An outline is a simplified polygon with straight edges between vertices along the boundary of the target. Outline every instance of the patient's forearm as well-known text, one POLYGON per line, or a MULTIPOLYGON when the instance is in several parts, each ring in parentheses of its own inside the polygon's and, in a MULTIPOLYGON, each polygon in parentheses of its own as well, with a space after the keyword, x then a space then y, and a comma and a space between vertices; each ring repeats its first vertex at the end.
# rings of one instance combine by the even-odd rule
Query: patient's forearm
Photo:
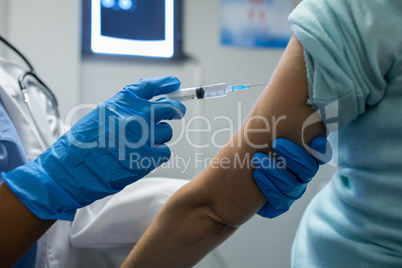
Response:
MULTIPOLYGON (((254 151, 245 144, 241 147, 237 147, 239 131, 232 139, 234 146, 227 145, 217 156, 217 160, 225 158, 225 163, 229 163, 230 168, 223 168, 216 162, 211 165, 192 181, 177 191, 161 210, 156 219, 138 243, 122 267, 192 267, 210 251, 221 243, 234 232, 236 228, 253 216, 267 200, 259 190, 252 177, 251 159, 254 151), (240 167, 234 162, 245 159, 244 166, 240 167)), ((239 142, 245 142, 241 137, 239 142)))
POLYGON ((293 37, 272 79, 271 83, 262 94, 245 122, 228 143, 217 155, 218 161, 213 161, 210 166, 192 181, 181 189, 170 199, 124 263, 123 267, 191 267, 210 251, 222 242, 234 232, 236 228, 246 221, 259 210, 266 200, 255 183, 252 176, 253 169, 251 163, 254 153, 259 152, 270 153, 273 140, 282 136, 302 145, 302 131, 305 138, 304 142, 309 144, 312 138, 325 134, 325 129, 322 123, 315 124, 303 130, 304 121, 315 112, 306 102, 308 97, 306 72, 302 45, 293 37), (229 162, 229 167, 220 165, 219 161, 229 162))
POLYGON ((132 252, 122 267, 191 267, 222 241, 236 230, 221 223, 215 219, 215 214, 211 212, 207 203, 200 202, 201 200, 196 201, 188 195, 195 189, 191 186, 187 188, 187 184, 177 192, 168 202, 164 207, 154 222, 144 235, 138 247, 135 247, 136 253, 132 252))

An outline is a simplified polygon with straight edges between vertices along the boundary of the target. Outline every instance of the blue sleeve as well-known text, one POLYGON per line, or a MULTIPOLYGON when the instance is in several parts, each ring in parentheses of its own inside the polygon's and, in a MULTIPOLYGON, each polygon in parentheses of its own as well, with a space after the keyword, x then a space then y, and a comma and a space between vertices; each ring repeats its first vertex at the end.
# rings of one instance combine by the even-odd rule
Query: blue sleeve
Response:
MULTIPOLYGON (((8 154, 6 149, 4 145, 0 142, 0 170, 1 172, 7 170, 8 168, 8 154)), ((0 175, 0 184, 4 182, 0 175)))
POLYGON ((27 163, 27 157, 20 139, 16 130, 11 120, 0 101, 0 172, 8 172, 23 164, 27 163))
MULTIPOLYGON (((0 99, 0 172, 8 172, 19 166, 24 164, 28 161, 20 139, 16 130, 10 118, 4 108, 0 99)), ((26 267, 35 267, 36 256, 37 252, 37 244, 35 244, 21 259, 13 268, 26 267)), ((0 175, 0 185, 3 181, 0 175)))
POLYGON ((321 112, 325 124, 330 131, 335 131, 346 126, 366 111, 367 107, 375 105, 383 98, 387 85, 386 76, 400 52, 400 45, 402 41, 401 25, 402 1, 368 0, 304 0, 292 13, 289 18, 292 24, 292 30, 304 48, 309 88, 309 98, 308 103, 321 112))

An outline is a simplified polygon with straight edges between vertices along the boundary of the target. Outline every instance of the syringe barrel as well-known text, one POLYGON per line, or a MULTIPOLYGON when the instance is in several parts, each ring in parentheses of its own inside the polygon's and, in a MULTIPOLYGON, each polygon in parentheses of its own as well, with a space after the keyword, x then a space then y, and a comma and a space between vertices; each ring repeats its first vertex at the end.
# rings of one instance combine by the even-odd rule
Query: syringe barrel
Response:
POLYGON ((196 94, 196 87, 191 87, 193 88, 187 88, 181 89, 167 95, 167 97, 173 100, 181 102, 188 100, 197 99, 196 94))
POLYGON ((228 91, 230 90, 228 86, 224 83, 220 83, 218 84, 208 85, 197 87, 187 88, 181 89, 177 91, 167 95, 168 98, 178 101, 182 102, 183 101, 195 99, 204 99, 220 97, 226 96, 228 91))
POLYGON ((220 84, 216 84, 204 86, 200 87, 202 88, 204 92, 204 96, 203 97, 204 99, 220 97, 226 96, 229 89, 225 83, 218 83, 220 84))

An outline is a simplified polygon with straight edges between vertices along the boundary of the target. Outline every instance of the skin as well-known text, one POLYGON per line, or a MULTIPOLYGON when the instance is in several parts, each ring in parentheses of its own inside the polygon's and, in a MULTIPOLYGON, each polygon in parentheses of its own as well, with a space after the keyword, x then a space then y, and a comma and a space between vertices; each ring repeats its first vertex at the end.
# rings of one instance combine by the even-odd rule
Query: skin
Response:
POLYGON ((308 97, 308 88, 307 77, 302 45, 293 36, 270 82, 254 106, 246 121, 234 135, 226 146, 217 154, 216 158, 231 163, 231 168, 225 168, 215 164, 208 167, 198 176, 174 194, 160 212, 155 220, 123 263, 121 268, 134 267, 191 267, 236 231, 238 227, 252 217, 267 201, 254 182, 252 174, 253 167, 234 168, 236 157, 242 158, 249 155, 251 160, 254 153, 259 152, 272 153, 271 146, 273 140, 280 137, 288 139, 300 145, 309 144, 314 137, 327 134, 325 128, 321 121, 303 130, 303 124, 309 116, 315 113, 312 107, 306 104, 308 97), (268 129, 261 117, 268 120, 271 132, 252 131, 258 129, 268 129), (277 135, 271 135, 275 125, 277 135), (286 119, 278 121, 284 115, 286 119), (304 132, 304 140, 301 139, 304 132), (256 145, 261 145, 258 149, 256 145))
POLYGON ((0 235, 1 239, 0 248, 1 255, 0 262, 0 267, 12 267, 34 244, 52 225, 55 221, 45 221, 38 218, 28 209, 24 205, 8 187, 4 182, 0 187, 0 224, 1 222, 0 235))

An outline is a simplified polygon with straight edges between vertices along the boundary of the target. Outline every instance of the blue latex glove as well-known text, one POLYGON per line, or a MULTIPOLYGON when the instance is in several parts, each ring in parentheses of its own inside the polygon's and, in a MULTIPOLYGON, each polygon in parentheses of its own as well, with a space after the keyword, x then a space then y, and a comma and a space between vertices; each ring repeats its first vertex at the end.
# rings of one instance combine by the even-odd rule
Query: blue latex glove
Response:
POLYGON ((274 218, 288 211, 293 202, 300 198, 304 193, 308 184, 317 172, 320 165, 329 162, 332 156, 332 151, 330 145, 325 137, 316 137, 311 143, 312 154, 298 145, 284 138, 279 138, 273 142, 273 148, 279 159, 284 161, 285 165, 274 158, 262 153, 256 153, 253 158, 253 162, 256 169, 253 174, 255 182, 268 200, 258 213, 260 215, 267 218, 274 218))
POLYGON ((141 80, 135 84, 127 86, 113 97, 100 105, 84 117, 64 135, 34 161, 26 164, 8 173, 2 173, 2 177, 10 188, 29 209, 38 217, 47 220, 54 219, 73 220, 76 210, 106 196, 117 192, 146 175, 161 164, 169 160, 170 156, 170 149, 164 144, 172 138, 172 128, 160 120, 181 119, 185 112, 185 106, 178 102, 165 98, 154 101, 150 101, 154 96, 171 93, 180 88, 180 81, 174 77, 161 77, 141 80))

